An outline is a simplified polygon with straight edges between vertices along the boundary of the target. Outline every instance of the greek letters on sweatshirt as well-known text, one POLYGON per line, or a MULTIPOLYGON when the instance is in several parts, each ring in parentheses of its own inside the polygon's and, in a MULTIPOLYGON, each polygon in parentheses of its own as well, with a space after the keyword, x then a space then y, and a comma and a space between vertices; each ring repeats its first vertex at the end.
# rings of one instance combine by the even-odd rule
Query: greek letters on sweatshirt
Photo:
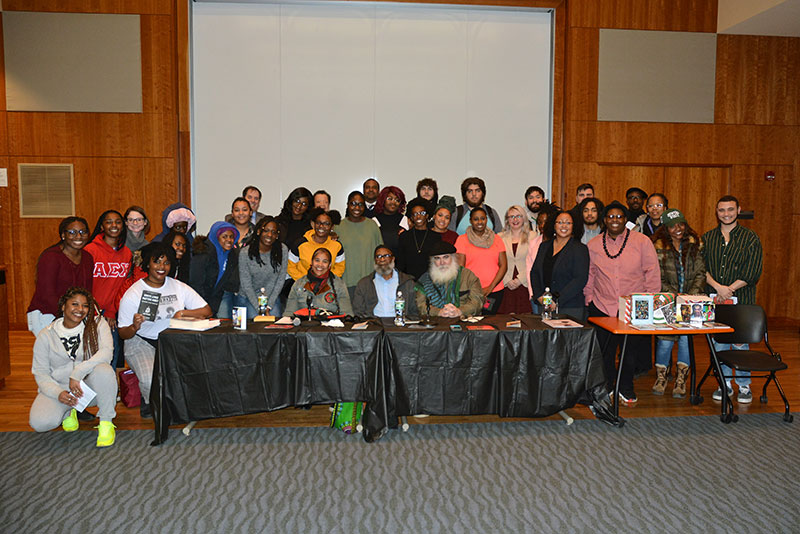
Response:
POLYGON ((127 247, 123 246, 117 251, 105 242, 103 234, 99 234, 92 242, 86 245, 85 250, 89 251, 94 259, 93 280, 93 295, 100 308, 104 310, 105 317, 115 318, 119 304, 118 296, 127 276, 132 256, 132 252, 127 247))

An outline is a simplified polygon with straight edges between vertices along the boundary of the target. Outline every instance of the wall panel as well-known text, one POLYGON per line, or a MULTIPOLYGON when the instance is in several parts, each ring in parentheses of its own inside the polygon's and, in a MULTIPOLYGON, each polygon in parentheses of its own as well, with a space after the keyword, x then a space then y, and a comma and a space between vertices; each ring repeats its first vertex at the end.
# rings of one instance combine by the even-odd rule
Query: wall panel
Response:
POLYGON ((89 2, 85 0, 3 0, 2 5, 3 10, 8 11, 62 12, 93 13, 144 14, 171 14, 174 0, 93 0, 89 2))
POLYGON ((725 166, 734 163, 765 164, 792 164, 800 138, 800 127, 783 126, 651 123, 570 121, 566 130, 566 149, 572 161, 595 161, 607 163, 634 163, 725 166))
POLYGON ((727 35, 718 35, 717 90, 715 121, 719 123, 738 124, 759 124, 796 125, 800 124, 800 51, 800 38, 727 35))
POLYGON ((168 114, 66 113, 8 112, 9 154, 40 156, 51 156, 64 155, 110 157, 170 157, 174 155, 176 117, 168 114))
POLYGON ((575 26, 631 29, 706 32, 715 32, 717 24, 717 1, 700 0, 571 0, 568 2, 570 25, 575 26))
POLYGON ((142 65, 143 109, 145 113, 171 113, 176 111, 176 61, 173 54, 163 52, 174 49, 173 19, 169 16, 141 16, 142 65))
POLYGON ((580 120, 595 121, 597 116, 598 67, 599 59, 599 30, 595 28, 570 28, 567 33, 568 37, 568 49, 570 56, 566 66, 567 77, 566 106, 565 113, 568 120, 580 120))
POLYGON ((795 181, 791 179, 793 167, 736 165, 732 169, 732 183, 731 192, 738 198, 743 209, 754 210, 755 218, 751 221, 742 221, 742 225, 749 227, 759 234, 764 252, 764 271, 758 284, 757 297, 760 304, 766 308, 768 315, 775 316, 788 316, 798 287, 787 287, 786 281, 792 277, 792 271, 797 271, 796 263, 789 253, 797 240, 797 235, 789 231, 793 207, 795 203, 795 181), (764 173, 768 170, 774 171, 779 179, 770 182, 764 181, 764 173))
POLYGON ((683 213, 691 227, 700 234, 718 225, 714 209, 715 201, 729 191, 730 169, 726 167, 666 167, 665 172, 665 184, 663 190, 669 201, 669 206, 678 209, 683 213))

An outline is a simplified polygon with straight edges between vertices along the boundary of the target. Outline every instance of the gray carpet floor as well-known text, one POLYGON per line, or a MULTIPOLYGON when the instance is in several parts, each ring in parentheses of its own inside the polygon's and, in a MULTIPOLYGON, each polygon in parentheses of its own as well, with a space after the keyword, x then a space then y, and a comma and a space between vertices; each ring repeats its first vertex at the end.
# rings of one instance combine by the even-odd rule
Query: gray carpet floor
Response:
POLYGON ((717 417, 683 417, 630 420, 622 430, 594 421, 577 421, 570 427, 559 421, 478 424, 414 425, 408 433, 393 430, 375 445, 327 428, 196 429, 188 439, 173 429, 170 440, 160 447, 148 447, 152 432, 120 430, 114 447, 96 451, 94 432, 0 433, 0 531, 7 533, 295 532, 302 533, 399 532, 408 533, 513 532, 703 533, 800 533, 800 423, 785 424, 779 414, 744 415, 738 424, 722 425, 717 417))

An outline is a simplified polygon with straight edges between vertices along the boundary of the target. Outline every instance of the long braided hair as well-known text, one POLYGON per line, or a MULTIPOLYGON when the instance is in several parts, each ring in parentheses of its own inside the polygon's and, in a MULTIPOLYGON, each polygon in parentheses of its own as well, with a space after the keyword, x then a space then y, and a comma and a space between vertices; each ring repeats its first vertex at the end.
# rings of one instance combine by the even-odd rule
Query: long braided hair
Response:
POLYGON ((99 309, 91 293, 87 290, 81 287, 71 287, 60 298, 58 302, 58 310, 59 316, 63 316, 64 307, 67 301, 77 295, 81 295, 85 297, 89 307, 89 311, 84 319, 84 352, 86 361, 91 357, 99 350, 99 342, 97 326, 97 321, 102 319, 98 312, 99 309))
POLYGON ((278 229, 278 237, 273 244, 270 253, 270 262, 274 272, 277 272, 281 265, 283 260, 282 247, 282 243, 280 233, 280 225, 278 220, 274 217, 267 215, 262 218, 256 226, 253 234, 254 238, 250 242, 248 246, 248 257, 259 265, 264 266, 260 256, 260 235, 265 231, 267 223, 274 223, 278 229))

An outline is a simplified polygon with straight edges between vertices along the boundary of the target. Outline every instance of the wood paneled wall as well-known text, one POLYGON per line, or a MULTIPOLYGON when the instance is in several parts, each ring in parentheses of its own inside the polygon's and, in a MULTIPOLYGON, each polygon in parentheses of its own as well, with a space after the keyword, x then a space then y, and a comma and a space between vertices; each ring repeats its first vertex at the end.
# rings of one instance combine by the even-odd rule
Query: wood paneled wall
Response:
POLYGON ((144 207, 151 221, 151 237, 161 230, 161 212, 167 205, 180 199, 188 203, 189 196, 188 164, 188 142, 179 147, 179 123, 188 136, 188 76, 183 76, 181 89, 185 94, 183 109, 179 100, 177 30, 184 27, 183 38, 186 50, 183 60, 184 68, 188 63, 188 3, 177 0, 97 0, 90 2, 78 0, 4 0, 3 10, 88 13, 139 14, 141 27, 142 113, 71 113, 7 112, 5 108, 5 79, 0 88, 0 166, 8 168, 9 187, 0 189, 0 262, 9 265, 8 287, 11 323, 15 327, 25 327, 27 307, 33 294, 36 262, 41 250, 58 241, 57 229, 58 219, 19 219, 18 163, 71 163, 74 167, 76 214, 85 217, 92 228, 101 212, 107 209, 116 209, 122 212, 133 203, 144 207), (178 6, 183 9, 183 21, 179 21, 178 6))
POLYGON ((597 122, 597 93, 599 37, 600 28, 676 31, 712 32, 716 31, 716 1, 568 0, 563 176, 554 176, 554 185, 563 187, 560 199, 567 205, 573 205, 575 188, 584 181, 596 184, 596 194, 605 201, 623 200, 626 188, 636 185, 650 192, 666 193, 672 206, 684 210, 691 225, 701 233, 715 226, 714 201, 725 193, 739 197, 743 209, 755 211, 755 219, 741 223, 757 231, 764 247, 764 272, 758 286, 757 299, 770 316, 800 321, 800 270, 791 259, 800 256, 800 209, 794 201, 800 170, 800 38, 718 35, 714 124, 597 122), (776 181, 766 182, 763 175, 769 170, 776 172, 776 181))
MULTIPOLYGON (((622 197, 626 188, 635 184, 649 191, 662 190, 670 199, 670 204, 685 211, 691 224, 701 233, 714 225, 714 201, 728 191, 741 199, 743 208, 755 210, 756 220, 743 223, 759 232, 765 249, 765 267, 757 298, 772 317, 800 318, 800 271, 790 259, 800 256, 800 211, 795 202, 800 165, 800 39, 725 35, 718 36, 715 111, 715 124, 597 122, 597 94, 599 35, 600 28, 706 32, 716 32, 717 2, 710 0, 436 0, 440 3, 556 8, 553 147, 553 199, 571 206, 577 184, 592 181, 603 201, 622 197), (777 173, 775 182, 763 181, 767 169, 777 173)), ((9 113, 5 111, 4 83, 0 83, 0 165, 9 167, 9 188, 0 188, 0 262, 10 265, 9 295, 12 324, 24 325, 26 308, 32 292, 36 259, 42 248, 56 241, 55 220, 19 220, 16 164, 23 162, 66 162, 75 164, 77 211, 93 222, 102 210, 112 206, 122 211, 131 203, 143 204, 154 225, 151 236, 160 229, 160 212, 169 202, 190 200, 190 134, 188 0, 4 0, 4 10, 141 14, 143 114, 49 113, 9 113)))

